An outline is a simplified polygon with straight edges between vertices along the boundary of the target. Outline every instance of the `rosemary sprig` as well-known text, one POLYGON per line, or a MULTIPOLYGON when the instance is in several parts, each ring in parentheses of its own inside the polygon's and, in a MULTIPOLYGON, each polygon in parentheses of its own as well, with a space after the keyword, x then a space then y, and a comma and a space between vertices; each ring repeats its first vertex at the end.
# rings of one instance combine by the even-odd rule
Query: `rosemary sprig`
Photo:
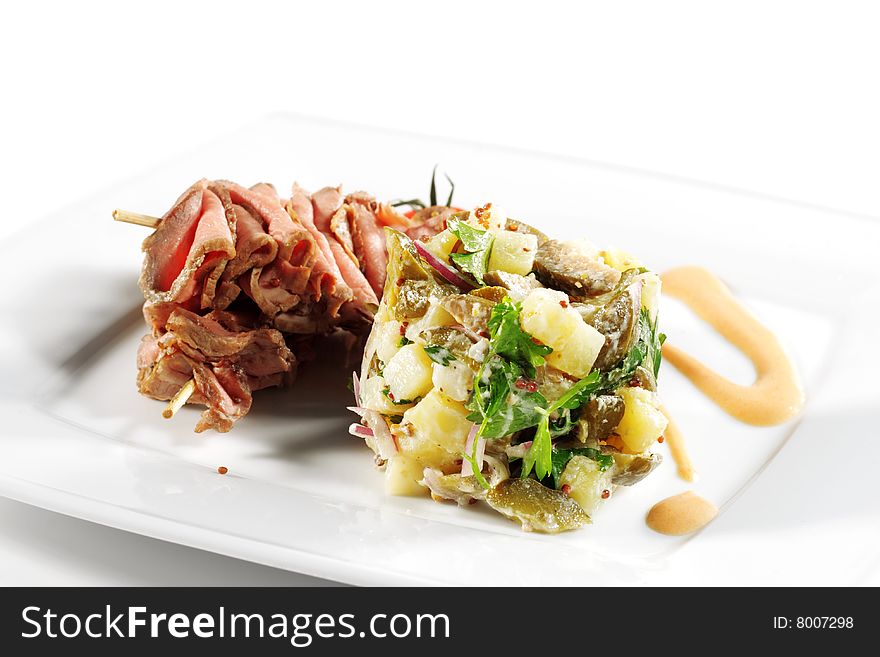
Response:
MULTIPOLYGON (((435 165, 433 169, 430 187, 429 200, 428 204, 417 198, 407 200, 397 199, 390 202, 391 207, 409 206, 412 210, 413 208, 424 209, 430 206, 437 206, 437 192, 436 177, 437 169, 439 165, 435 165)), ((451 178, 444 171, 443 175, 451 187, 446 202, 446 207, 451 207, 455 189, 455 185, 451 178)))

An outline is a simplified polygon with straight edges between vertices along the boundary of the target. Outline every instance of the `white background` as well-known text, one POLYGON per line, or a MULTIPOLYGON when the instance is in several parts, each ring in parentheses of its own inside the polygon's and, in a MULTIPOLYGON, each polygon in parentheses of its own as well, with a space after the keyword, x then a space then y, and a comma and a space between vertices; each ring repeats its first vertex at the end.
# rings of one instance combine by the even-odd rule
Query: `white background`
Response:
MULTIPOLYGON (((649 3, 475 2, 178 2, 5 3, 0 11, 0 173, 5 184, 0 237, 76 200, 140 172, 268 112, 290 111, 569 154, 677 175, 880 217, 880 86, 880 13, 871 2, 653 2, 649 3)), ((100 527, 0 499, 0 584, 292 584, 314 580, 100 527)))

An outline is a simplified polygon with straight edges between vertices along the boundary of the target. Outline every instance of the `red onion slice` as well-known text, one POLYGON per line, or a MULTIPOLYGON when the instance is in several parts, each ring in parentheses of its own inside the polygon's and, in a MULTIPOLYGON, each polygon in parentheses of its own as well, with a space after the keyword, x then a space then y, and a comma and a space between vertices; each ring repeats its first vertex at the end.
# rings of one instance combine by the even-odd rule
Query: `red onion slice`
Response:
POLYGON ((413 244, 418 254, 446 280, 461 289, 466 290, 474 289, 474 285, 459 275, 455 270, 429 251, 421 242, 414 240, 413 244))
POLYGON ((373 431, 367 427, 357 423, 352 423, 349 428, 349 433, 354 436, 364 438, 374 436, 373 431))
MULTIPOLYGON (((473 454, 474 446, 474 441, 478 432, 479 427, 477 424, 473 424, 466 441, 465 452, 469 456, 473 454)), ((485 438, 480 437, 477 443, 476 456, 475 460, 478 468, 482 469, 486 442, 485 438)), ((461 470, 461 476, 467 476, 474 474, 474 469, 469 461, 465 459, 462 463, 461 470)))
POLYGON ((380 458, 387 460, 395 456, 398 450, 393 437, 384 417, 376 411, 365 409, 364 419, 370 429, 372 430, 375 441, 376 448, 380 458))

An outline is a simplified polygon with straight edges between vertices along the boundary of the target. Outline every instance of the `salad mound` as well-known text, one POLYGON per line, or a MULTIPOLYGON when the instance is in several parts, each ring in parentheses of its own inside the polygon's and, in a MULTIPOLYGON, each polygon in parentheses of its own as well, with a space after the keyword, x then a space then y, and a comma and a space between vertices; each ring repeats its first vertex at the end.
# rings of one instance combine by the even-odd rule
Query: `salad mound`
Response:
POLYGON ((384 292, 364 354, 360 376, 355 375, 356 412, 362 417, 351 433, 363 437, 385 472, 387 493, 398 495, 430 494, 437 501, 450 500, 462 505, 483 501, 527 530, 553 533, 583 526, 617 487, 635 484, 657 467, 661 458, 650 449, 667 428, 656 391, 663 337, 657 327, 660 280, 633 257, 616 249, 599 250, 586 240, 558 242, 490 205, 450 215, 443 230, 422 242, 386 227, 389 260, 384 292))

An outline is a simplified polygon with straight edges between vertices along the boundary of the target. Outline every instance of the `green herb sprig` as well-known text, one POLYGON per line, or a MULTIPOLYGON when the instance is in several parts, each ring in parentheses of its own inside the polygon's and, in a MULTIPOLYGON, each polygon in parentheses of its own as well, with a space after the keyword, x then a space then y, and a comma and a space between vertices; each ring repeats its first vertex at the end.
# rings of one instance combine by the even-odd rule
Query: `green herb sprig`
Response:
POLYGON ((471 274, 481 285, 483 282, 483 276, 487 273, 489 260, 495 237, 491 232, 474 227, 464 221, 462 217, 456 215, 447 219, 447 229, 460 240, 464 253, 450 253, 450 260, 462 271, 471 274))
MULTIPOLYGON (((431 206, 437 206, 437 197, 436 176, 438 165, 435 165, 432 174, 429 197, 430 204, 427 204, 420 199, 416 198, 405 200, 394 200, 389 204, 393 207, 397 207, 406 206, 412 209, 416 208, 421 209, 431 206)), ((445 205, 451 208, 455 187, 454 181, 445 173, 443 174, 450 186, 449 194, 445 205)))
POLYGON ((530 334, 522 330, 519 320, 522 305, 506 298, 493 307, 488 323, 489 336, 489 348, 475 379, 474 393, 467 408, 472 411, 467 419, 480 423, 472 455, 464 455, 473 466, 476 462, 476 446, 479 439, 496 439, 536 425, 544 415, 547 401, 541 393, 528 384, 526 377, 535 377, 535 368, 544 364, 546 356, 553 351, 550 347, 536 343, 530 334))
POLYGON ((659 372, 662 345, 665 340, 665 335, 657 332, 656 322, 652 322, 648 310, 643 308, 640 313, 639 324, 639 337, 636 343, 618 365, 608 372, 593 371, 586 377, 580 380, 547 408, 546 416, 541 418, 531 447, 523 459, 522 477, 528 476, 534 467, 538 479, 542 479, 552 470, 552 442, 550 428, 550 415, 561 409, 577 409, 584 405, 595 395, 602 391, 621 387, 631 380, 639 366, 645 364, 649 367, 656 377, 659 372))

